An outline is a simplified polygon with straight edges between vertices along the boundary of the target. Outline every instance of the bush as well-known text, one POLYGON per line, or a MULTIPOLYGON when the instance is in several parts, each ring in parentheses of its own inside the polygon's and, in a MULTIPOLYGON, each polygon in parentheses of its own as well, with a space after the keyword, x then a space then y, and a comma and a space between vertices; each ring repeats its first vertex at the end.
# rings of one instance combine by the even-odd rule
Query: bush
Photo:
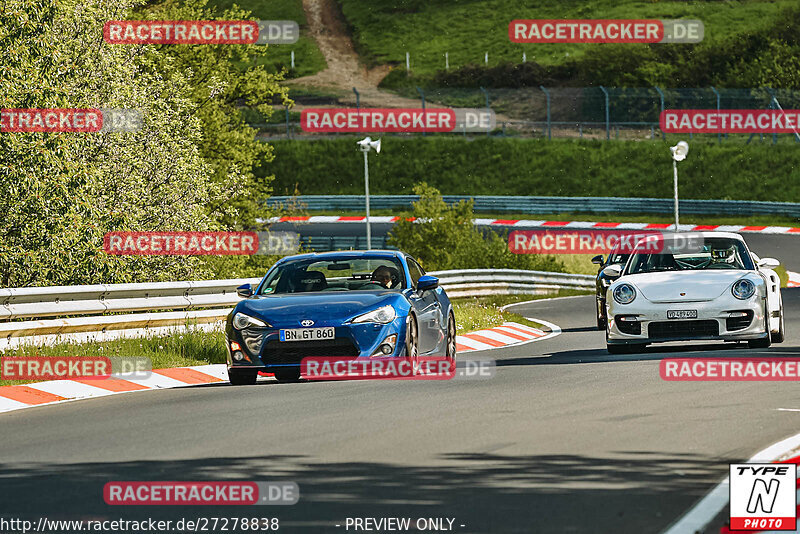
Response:
POLYGON ((389 243, 414 256, 426 270, 501 268, 551 271, 564 271, 564 265, 551 256, 513 254, 508 250, 507 237, 490 232, 483 233, 472 224, 474 202, 465 200, 448 207, 438 190, 422 182, 414 188, 414 193, 420 195, 420 200, 413 205, 412 212, 403 215, 403 219, 395 225, 390 235, 389 243), (413 217, 416 221, 406 220, 413 217))

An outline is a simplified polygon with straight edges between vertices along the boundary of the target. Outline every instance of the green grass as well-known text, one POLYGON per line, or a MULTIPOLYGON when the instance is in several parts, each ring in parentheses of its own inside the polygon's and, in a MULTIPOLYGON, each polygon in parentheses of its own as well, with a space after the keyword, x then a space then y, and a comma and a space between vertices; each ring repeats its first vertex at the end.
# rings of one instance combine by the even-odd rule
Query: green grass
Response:
POLYGON ((591 292, 572 290, 562 290, 551 295, 497 295, 485 297, 459 298, 453 300, 457 329, 458 333, 464 333, 498 326, 504 322, 512 321, 541 329, 541 324, 525 319, 521 315, 501 310, 502 306, 519 302, 549 298, 586 294, 591 292))
MULTIPOLYGON (((632 142, 555 139, 551 141, 530 139, 482 138, 471 140, 437 137, 384 137, 380 155, 370 157, 370 191, 374 194, 412 194, 413 186, 424 181, 448 195, 496 195, 591 196, 671 198, 673 194, 672 169, 668 146, 676 140, 643 142, 632 142)), ((679 167, 680 194, 683 199, 725 199, 800 202, 800 150, 794 145, 740 145, 692 144, 689 156, 679 167)), ((273 141, 276 159, 260 171, 266 174, 276 174, 272 187, 276 195, 292 192, 296 183, 301 194, 363 194, 363 163, 355 148, 356 137, 342 137, 334 139, 303 141, 273 141)))
MULTIPOLYGON (((3 352, 1 356, 34 357, 95 357, 99 356, 116 357, 143 357, 150 358, 154 369, 222 363, 226 361, 223 331, 207 332, 191 329, 185 332, 179 332, 169 335, 115 340, 99 343, 62 343, 49 346, 25 346, 3 352)), ((16 381, 0 380, 0 386, 24 383, 26 381, 16 381)))
POLYGON ((550 66, 581 57, 588 51, 602 45, 582 44, 517 44, 509 41, 508 26, 513 19, 699 19, 704 21, 706 42, 721 40, 733 34, 754 29, 773 20, 781 8, 796 5, 793 0, 764 1, 760 0, 696 1, 661 0, 601 0, 589 2, 574 0, 441 0, 434 2, 419 0, 338 0, 353 32, 358 51, 370 62, 395 64, 405 70, 405 51, 410 52, 412 72, 416 75, 430 75, 444 67, 444 53, 449 52, 451 70, 469 63, 483 65, 484 53, 488 51, 490 66, 506 61, 520 63, 524 50, 529 60, 550 66))
POLYGON ((210 0, 209 5, 225 10, 235 4, 241 8, 250 11, 252 18, 259 20, 290 20, 295 21, 299 24, 301 31, 300 39, 292 45, 269 45, 269 52, 266 57, 259 58, 258 63, 271 66, 271 70, 290 69, 291 63, 291 51, 295 51, 295 69, 289 72, 287 77, 292 78, 314 74, 326 68, 326 62, 315 41, 308 33, 308 24, 302 5, 302 0, 210 0))

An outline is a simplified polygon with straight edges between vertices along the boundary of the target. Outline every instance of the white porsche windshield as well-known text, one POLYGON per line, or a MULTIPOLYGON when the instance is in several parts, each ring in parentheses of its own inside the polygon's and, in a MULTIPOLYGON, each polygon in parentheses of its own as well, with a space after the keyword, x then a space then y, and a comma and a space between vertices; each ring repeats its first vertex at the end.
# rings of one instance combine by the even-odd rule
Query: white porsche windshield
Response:
POLYGON ((725 269, 751 270, 755 268, 752 259, 743 242, 736 239, 724 237, 707 237, 698 242, 693 242, 682 239, 665 239, 656 241, 657 250, 651 251, 640 245, 628 264, 626 274, 633 274, 653 272, 725 269))

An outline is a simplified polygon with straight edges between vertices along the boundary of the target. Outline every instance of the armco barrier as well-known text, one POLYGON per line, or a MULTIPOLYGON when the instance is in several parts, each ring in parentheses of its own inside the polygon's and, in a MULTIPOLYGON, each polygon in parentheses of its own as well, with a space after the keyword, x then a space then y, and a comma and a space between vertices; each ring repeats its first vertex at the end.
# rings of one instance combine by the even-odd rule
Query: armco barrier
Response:
MULTIPOLYGON (((462 196, 444 195, 445 203, 452 204, 462 200, 474 199, 475 212, 495 213, 546 214, 570 212, 595 213, 651 213, 672 214, 674 208, 673 199, 648 198, 509 196, 462 196)), ((728 200, 687 200, 679 200, 680 213, 690 215, 780 215, 800 218, 800 203, 728 200)), ((266 200, 267 206, 298 201, 310 211, 363 211, 365 207, 364 195, 303 195, 296 197, 276 196, 266 200)), ((370 209, 408 209, 419 197, 415 195, 370 195, 370 209)))
MULTIPOLYGON (((60 341, 102 341, 123 337, 138 337, 186 328, 190 325, 203 329, 216 328, 240 299, 235 288, 243 284, 258 284, 259 278, 129 284, 11 288, 0 289, 0 318, 5 319, 0 325, 0 350, 27 344, 47 344, 60 341)), ((452 297, 459 297, 495 294, 540 294, 562 289, 589 289, 594 287, 594 276, 534 271, 477 269, 432 272, 452 297)))

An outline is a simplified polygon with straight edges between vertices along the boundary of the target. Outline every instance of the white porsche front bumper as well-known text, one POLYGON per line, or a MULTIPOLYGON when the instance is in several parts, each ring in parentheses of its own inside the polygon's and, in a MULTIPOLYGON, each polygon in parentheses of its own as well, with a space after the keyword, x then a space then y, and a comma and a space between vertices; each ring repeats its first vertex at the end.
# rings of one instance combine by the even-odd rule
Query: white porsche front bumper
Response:
POLYGON ((609 298, 606 305, 608 314, 607 339, 608 344, 652 343, 674 341, 703 340, 745 341, 763 338, 769 335, 765 313, 765 299, 757 293, 748 300, 740 300, 727 293, 713 300, 697 302, 650 302, 640 294, 632 303, 624 305, 617 303, 613 298, 609 298), (668 311, 697 311, 697 317, 690 319, 668 319, 668 311))

